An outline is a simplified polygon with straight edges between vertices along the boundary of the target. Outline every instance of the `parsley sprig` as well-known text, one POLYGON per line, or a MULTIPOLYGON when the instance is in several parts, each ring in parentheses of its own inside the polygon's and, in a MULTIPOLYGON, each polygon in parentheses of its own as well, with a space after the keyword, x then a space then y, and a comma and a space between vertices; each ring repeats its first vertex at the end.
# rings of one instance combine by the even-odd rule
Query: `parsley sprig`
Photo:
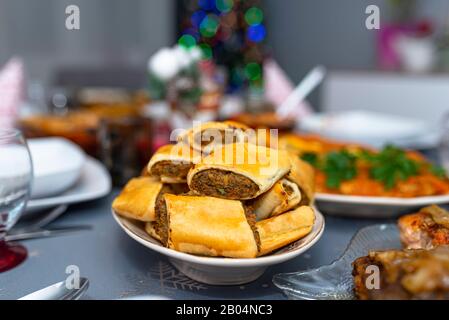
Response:
POLYGON ((325 159, 322 170, 327 175, 326 183, 329 188, 338 188, 342 182, 353 179, 357 176, 356 160, 357 160, 356 156, 350 153, 345 150, 342 151, 329 153, 325 159))
POLYGON ((304 153, 301 158, 305 161, 309 163, 317 169, 324 172, 326 175, 326 185, 330 188, 338 188, 342 182, 353 179, 357 176, 357 169, 356 164, 357 156, 345 150, 335 151, 326 154, 323 158, 319 158, 317 154, 311 153, 304 153))
POLYGON ((370 176, 375 180, 382 182, 387 190, 392 189, 399 180, 406 180, 411 177, 418 175, 421 165, 420 163, 407 157, 406 151, 390 145, 387 146, 378 153, 361 152, 360 159, 367 161, 370 165, 370 176))

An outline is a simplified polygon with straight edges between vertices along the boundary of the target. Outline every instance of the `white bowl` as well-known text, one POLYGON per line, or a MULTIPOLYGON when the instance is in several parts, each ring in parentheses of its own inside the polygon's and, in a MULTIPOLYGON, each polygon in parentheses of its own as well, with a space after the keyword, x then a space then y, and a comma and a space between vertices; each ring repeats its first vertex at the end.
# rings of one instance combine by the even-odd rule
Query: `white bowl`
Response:
POLYGON ((88 156, 82 168, 80 177, 74 185, 65 191, 54 196, 36 199, 32 199, 28 201, 26 211, 23 215, 31 215, 36 213, 45 212, 44 210, 63 204, 74 204, 89 201, 103 197, 110 193, 112 186, 110 174, 102 163, 95 159, 88 156))
POLYGON ((267 256, 249 259, 237 259, 227 258, 205 257, 179 252, 165 247, 146 233, 142 223, 119 216, 113 211, 113 217, 123 230, 132 238, 143 245, 168 257, 171 263, 181 272, 190 278, 196 281, 212 285, 239 285, 253 281, 260 277, 265 271, 268 266, 278 264, 294 258, 302 254, 316 243, 320 238, 323 232, 325 225, 324 219, 320 212, 315 209, 316 219, 312 231, 305 237, 267 256))
POLYGON ((73 185, 77 181, 81 174, 83 166, 85 162, 85 154, 77 145, 63 138, 41 138, 37 139, 29 139, 28 143, 33 163, 34 175, 31 196, 31 198, 41 198, 56 195, 66 190, 73 185))

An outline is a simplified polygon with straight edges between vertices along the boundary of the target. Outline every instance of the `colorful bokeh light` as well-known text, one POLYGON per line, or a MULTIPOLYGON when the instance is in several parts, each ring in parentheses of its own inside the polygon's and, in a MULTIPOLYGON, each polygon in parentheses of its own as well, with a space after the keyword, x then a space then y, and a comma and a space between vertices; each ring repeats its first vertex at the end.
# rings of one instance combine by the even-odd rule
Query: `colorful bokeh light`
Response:
POLYGON ((183 34, 178 41, 178 44, 183 47, 188 48, 188 49, 194 47, 196 44, 197 43, 195 38, 192 35, 188 34, 183 34))
POLYGON ((208 60, 213 59, 213 51, 210 45, 206 44, 202 43, 204 44, 200 44, 199 46, 202 51, 203 55, 202 55, 204 59, 208 60))
POLYGON ((216 4, 215 2, 216 7, 219 11, 223 13, 227 13, 231 11, 233 7, 234 3, 234 1, 232 0, 216 0, 216 4))
POLYGON ((260 80, 262 76, 262 68, 260 64, 258 63, 248 63, 245 67, 245 74, 248 79, 252 81, 260 80))
POLYGON ((263 44, 267 36, 267 30, 264 22, 265 18, 262 8, 263 0, 179 0, 183 2, 186 13, 182 18, 181 25, 181 36, 178 41, 179 45, 191 50, 195 45, 201 50, 203 59, 210 60, 219 65, 225 65, 228 70, 229 92, 234 92, 248 87, 252 90, 259 89, 263 82, 262 62, 264 58, 263 51, 263 44))
POLYGON ((240 68, 236 67, 237 68, 233 68, 231 72, 231 84, 237 88, 241 87, 244 83, 245 79, 245 75, 244 71, 240 68))
POLYGON ((217 32, 219 25, 219 21, 217 16, 213 14, 208 14, 203 20, 200 25, 200 32, 203 37, 209 38, 214 37, 217 32))
POLYGON ((258 25, 250 26, 247 31, 247 38, 251 41, 257 43, 261 42, 265 39, 266 35, 266 30, 264 26, 265 25, 260 24, 258 25))
POLYGON ((264 15, 262 10, 256 7, 252 7, 246 11, 245 16, 244 18, 248 25, 253 26, 258 25, 262 23, 264 18, 264 15))
POLYGON ((192 25, 198 28, 203 20, 206 16, 206 12, 202 10, 198 10, 193 13, 190 20, 191 20, 192 25))
POLYGON ((213 10, 215 7, 215 0, 198 0, 198 6, 202 9, 208 11, 213 10))

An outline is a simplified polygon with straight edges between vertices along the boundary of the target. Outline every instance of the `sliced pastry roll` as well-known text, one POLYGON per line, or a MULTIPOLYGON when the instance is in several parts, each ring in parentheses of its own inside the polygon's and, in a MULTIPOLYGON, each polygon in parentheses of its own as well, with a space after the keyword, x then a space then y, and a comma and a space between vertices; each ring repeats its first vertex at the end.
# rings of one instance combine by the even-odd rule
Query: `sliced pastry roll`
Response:
POLYGON ((130 180, 119 195, 112 203, 112 208, 116 213, 126 217, 141 221, 148 222, 156 220, 155 206, 158 198, 162 197, 163 194, 167 192, 171 192, 170 186, 164 185, 159 181, 152 177, 138 177, 130 180))
POLYGON ((259 255, 262 256, 281 248, 304 237, 310 233, 313 227, 315 220, 315 214, 312 208, 307 206, 303 206, 294 210, 272 218, 257 222, 256 226, 260 241, 260 248, 259 255))
POLYGON ((227 200, 208 197, 186 196, 178 196, 165 194, 165 201, 159 204, 160 215, 156 224, 147 225, 147 230, 150 234, 155 233, 164 245, 175 250, 196 255, 229 257, 234 258, 253 258, 257 256, 258 250, 258 238, 254 219, 240 201, 227 200))
POLYGON ((269 191, 255 199, 251 204, 258 221, 281 214, 297 207, 301 201, 301 192, 296 184, 286 179, 282 179, 275 184, 269 191))
POLYGON ((237 200, 246 200, 253 199, 271 189, 273 185, 290 171, 291 165, 287 152, 280 150, 268 148, 247 143, 237 143, 226 145, 216 149, 208 156, 202 159, 201 163, 195 165, 188 174, 187 181, 191 190, 201 195, 237 200))
POLYGON ((180 144, 174 145, 166 145, 157 150, 151 159, 147 167, 148 172, 153 176, 159 177, 162 182, 167 183, 185 183, 188 172, 194 165, 196 163, 200 161, 201 155, 197 152, 186 145, 180 144))
POLYGON ((222 122, 209 122, 196 126, 182 134, 178 136, 178 141, 188 145, 195 150, 208 154, 215 148, 225 144, 240 142, 244 142, 246 137, 245 131, 249 129, 247 126, 233 121, 226 121, 222 122))
POLYGON ((299 187, 302 196, 301 205, 309 205, 313 204, 314 200, 315 188, 315 172, 312 166, 306 162, 302 160, 296 155, 290 152, 287 152, 291 165, 291 169, 289 173, 285 178, 295 183, 299 187))

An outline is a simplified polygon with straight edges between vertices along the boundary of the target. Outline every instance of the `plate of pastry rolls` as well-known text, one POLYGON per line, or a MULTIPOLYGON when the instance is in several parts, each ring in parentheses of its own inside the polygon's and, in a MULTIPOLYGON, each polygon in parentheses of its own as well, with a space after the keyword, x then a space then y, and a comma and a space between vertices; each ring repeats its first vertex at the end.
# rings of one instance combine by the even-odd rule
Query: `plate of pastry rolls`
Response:
POLYGON ((250 282, 262 275, 268 266, 284 262, 303 253, 318 241, 324 229, 324 218, 313 205, 314 197, 314 171, 312 167, 287 151, 266 146, 251 130, 238 123, 229 121, 206 123, 181 133, 176 144, 163 146, 154 154, 142 176, 131 179, 113 202, 112 209, 115 220, 129 236, 141 244, 166 256, 177 269, 191 278, 200 282, 217 285, 235 285, 250 282))

